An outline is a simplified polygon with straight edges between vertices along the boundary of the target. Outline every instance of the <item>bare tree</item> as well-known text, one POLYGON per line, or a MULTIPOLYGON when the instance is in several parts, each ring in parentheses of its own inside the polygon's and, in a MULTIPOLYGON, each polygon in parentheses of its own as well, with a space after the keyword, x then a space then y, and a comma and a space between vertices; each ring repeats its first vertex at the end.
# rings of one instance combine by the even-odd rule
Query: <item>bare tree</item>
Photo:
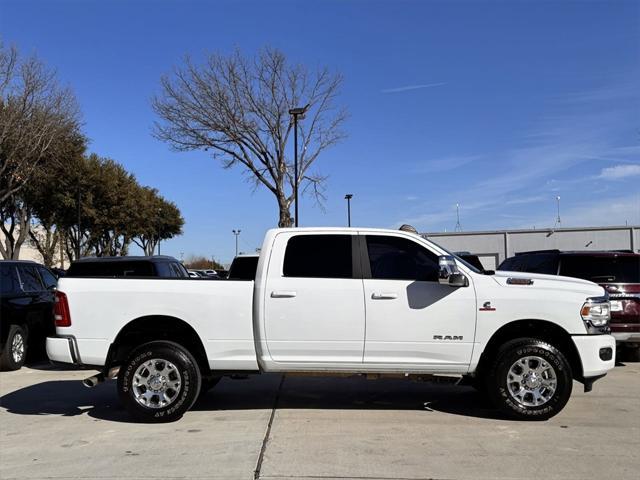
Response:
POLYGON ((224 168, 242 167, 256 187, 263 185, 276 197, 279 209, 279 227, 291 226, 290 207, 294 198, 293 151, 285 151, 294 126, 288 109, 309 104, 306 120, 299 122, 299 168, 298 189, 303 192, 308 189, 321 201, 325 176, 310 169, 322 151, 345 137, 342 126, 347 114, 345 110, 336 107, 335 103, 343 77, 324 68, 312 73, 302 65, 290 65, 282 52, 267 48, 254 58, 247 58, 237 52, 227 57, 216 54, 211 54, 203 65, 196 65, 187 57, 181 67, 175 68, 173 74, 161 77, 161 93, 153 99, 153 108, 161 120, 155 123, 154 134, 177 151, 211 150, 215 158, 221 158, 224 168))
POLYGON ((19 192, 30 180, 45 157, 55 146, 58 141, 71 135, 77 135, 79 130, 79 112, 75 98, 69 90, 58 85, 54 72, 46 68, 35 56, 21 60, 15 48, 7 48, 0 44, 0 206, 19 192))

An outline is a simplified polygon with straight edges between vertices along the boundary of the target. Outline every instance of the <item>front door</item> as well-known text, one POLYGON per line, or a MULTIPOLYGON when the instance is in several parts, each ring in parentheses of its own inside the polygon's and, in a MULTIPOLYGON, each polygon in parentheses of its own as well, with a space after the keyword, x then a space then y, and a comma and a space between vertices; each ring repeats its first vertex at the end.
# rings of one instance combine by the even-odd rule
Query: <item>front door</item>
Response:
POLYGON ((268 350, 272 359, 277 362, 305 364, 318 363, 361 363, 364 349, 365 316, 364 312, 363 285, 358 261, 354 262, 353 245, 356 235, 334 234, 312 234, 284 232, 277 236, 271 255, 265 294, 265 331, 268 350))
POLYGON ((389 236, 365 235, 366 254, 363 263, 367 264, 370 272, 366 272, 364 281, 366 316, 365 364, 388 363, 397 364, 428 365, 437 369, 463 371, 470 362, 475 332, 476 300, 473 286, 455 288, 438 283, 438 255, 430 250, 416 238, 412 239, 407 236, 389 236))

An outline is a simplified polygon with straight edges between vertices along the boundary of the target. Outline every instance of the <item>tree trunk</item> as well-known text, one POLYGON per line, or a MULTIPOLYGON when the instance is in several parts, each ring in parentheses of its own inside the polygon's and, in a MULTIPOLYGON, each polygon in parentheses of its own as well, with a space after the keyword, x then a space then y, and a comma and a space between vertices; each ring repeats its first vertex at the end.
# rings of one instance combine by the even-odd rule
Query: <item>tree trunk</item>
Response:
POLYGON ((40 229, 36 230, 33 229, 29 232, 31 241, 43 258, 43 264, 51 268, 55 262, 56 251, 58 247, 60 239, 60 234, 59 230, 50 225, 45 225, 41 223, 40 229))
POLYGON ((292 227, 293 223, 290 211, 290 207, 291 203, 284 195, 278 195, 277 198, 279 209, 279 218, 278 227, 283 228, 292 227))
POLYGON ((16 207, 12 214, 8 216, 8 219, 1 219, 0 229, 4 235, 4 245, 0 245, 0 251, 4 259, 9 260, 18 260, 20 255, 20 251, 23 244, 29 236, 31 215, 24 203, 16 207))

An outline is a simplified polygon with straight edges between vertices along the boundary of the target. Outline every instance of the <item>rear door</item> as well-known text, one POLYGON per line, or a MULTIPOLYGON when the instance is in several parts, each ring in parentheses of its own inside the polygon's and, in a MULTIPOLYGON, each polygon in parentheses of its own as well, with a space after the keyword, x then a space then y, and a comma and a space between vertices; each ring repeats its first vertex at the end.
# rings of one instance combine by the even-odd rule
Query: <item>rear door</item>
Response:
POLYGON ((365 235, 362 250, 367 252, 363 260, 366 317, 365 364, 406 364, 437 369, 465 371, 470 362, 474 340, 476 319, 476 298, 473 286, 455 288, 438 283, 438 255, 423 244, 406 236, 380 235, 365 235))
POLYGON ((0 318, 1 337, 0 340, 0 348, 4 345, 7 337, 10 325, 15 324, 23 324, 25 320, 26 305, 31 301, 23 296, 17 271, 16 263, 8 262, 0 262, 0 299, 1 303, 0 318))
POLYGON ((284 232, 277 235, 272 251, 267 274, 265 302, 265 333, 270 356, 275 362, 306 364, 315 363, 361 363, 364 349, 365 315, 364 309, 363 286, 358 258, 354 253, 356 235, 326 233, 328 234, 284 232))
POLYGON ((38 266, 34 264, 18 264, 17 268, 23 294, 22 299, 22 306, 24 309, 24 314, 25 322, 29 330, 29 335, 32 337, 45 331, 45 326, 51 325, 52 313, 52 292, 48 291, 45 286, 38 270, 38 266))

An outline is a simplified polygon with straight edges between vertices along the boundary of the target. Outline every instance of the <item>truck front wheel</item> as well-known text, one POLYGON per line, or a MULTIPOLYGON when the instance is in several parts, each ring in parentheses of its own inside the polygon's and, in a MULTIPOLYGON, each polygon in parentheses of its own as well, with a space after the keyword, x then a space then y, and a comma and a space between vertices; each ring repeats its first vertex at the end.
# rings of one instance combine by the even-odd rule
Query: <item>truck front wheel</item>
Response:
POLYGON ((523 338, 509 341, 501 347, 486 378, 488 392, 494 404, 503 412, 513 418, 528 420, 545 420, 551 418, 562 410, 568 401, 572 390, 572 373, 569 363, 560 351, 548 343, 532 338, 523 338))
POLYGON ((137 420, 148 422, 169 422, 179 419, 193 404, 198 397, 201 385, 201 375, 196 361, 190 353, 179 344, 167 341, 152 341, 135 349, 120 370, 117 383, 119 396, 125 407, 137 420))

